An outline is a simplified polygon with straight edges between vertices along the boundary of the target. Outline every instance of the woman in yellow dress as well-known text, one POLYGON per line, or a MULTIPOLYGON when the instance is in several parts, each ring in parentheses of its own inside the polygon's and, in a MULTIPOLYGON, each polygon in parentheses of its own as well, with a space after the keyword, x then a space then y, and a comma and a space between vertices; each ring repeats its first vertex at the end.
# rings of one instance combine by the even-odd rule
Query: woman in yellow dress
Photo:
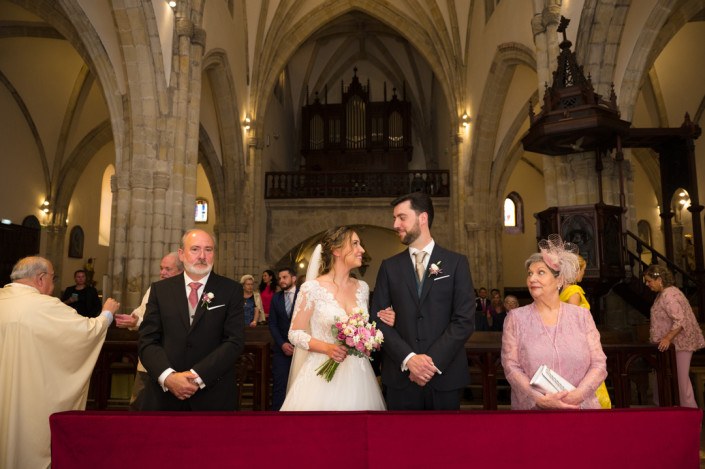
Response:
MULTIPOLYGON (((560 300, 564 302, 580 306, 590 311, 590 305, 585 296, 585 292, 578 284, 582 279, 585 273, 586 265, 586 261, 582 256, 578 255, 579 269, 576 279, 576 283, 568 285, 560 292, 560 300)), ((611 401, 604 381, 597 390, 596 395, 603 409, 611 409, 611 401)))

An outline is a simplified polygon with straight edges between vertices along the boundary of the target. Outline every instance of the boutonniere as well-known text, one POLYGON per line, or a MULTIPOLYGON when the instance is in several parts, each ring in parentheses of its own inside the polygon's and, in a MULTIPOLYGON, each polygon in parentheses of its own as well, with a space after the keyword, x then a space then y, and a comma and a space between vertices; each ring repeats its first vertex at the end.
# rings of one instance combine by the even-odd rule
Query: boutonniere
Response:
POLYGON ((442 269, 440 267, 442 261, 438 261, 437 263, 431 263, 430 267, 429 268, 429 277, 437 275, 441 273, 442 273, 442 269))
POLYGON ((206 293, 204 292, 201 299, 201 306, 205 306, 208 308, 215 295, 211 292, 206 293))

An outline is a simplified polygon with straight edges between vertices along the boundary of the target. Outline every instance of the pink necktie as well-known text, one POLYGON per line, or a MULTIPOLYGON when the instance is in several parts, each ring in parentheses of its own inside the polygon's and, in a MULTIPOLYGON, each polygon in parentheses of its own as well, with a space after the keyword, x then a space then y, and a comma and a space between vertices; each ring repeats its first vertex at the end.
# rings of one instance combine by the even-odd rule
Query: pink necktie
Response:
POLYGON ((189 285, 190 289, 191 288, 188 299, 191 306, 191 308, 196 308, 198 301, 198 290, 202 284, 198 282, 193 282, 189 283, 189 285))

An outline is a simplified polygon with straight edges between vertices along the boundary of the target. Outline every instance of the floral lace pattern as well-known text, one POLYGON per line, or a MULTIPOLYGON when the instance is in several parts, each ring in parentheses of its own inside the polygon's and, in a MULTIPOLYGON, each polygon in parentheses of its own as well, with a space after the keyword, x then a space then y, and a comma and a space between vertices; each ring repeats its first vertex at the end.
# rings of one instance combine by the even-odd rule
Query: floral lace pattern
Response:
POLYGON ((657 343, 674 328, 682 327, 683 329, 672 341, 677 351, 694 351, 705 347, 705 339, 691 307, 683 293, 676 286, 669 286, 659 293, 651 309, 650 339, 653 343, 657 343))
MULTIPOLYGON (((312 337, 328 343, 335 343, 336 340, 331 331, 331 326, 335 323, 335 318, 347 313, 335 299, 332 293, 315 280, 304 282, 301 288, 294 313, 294 317, 299 314, 310 313, 310 335, 303 346, 302 331, 292 330, 288 333, 293 345, 308 349, 308 340, 312 337)), ((369 287, 364 281, 358 281, 358 287, 356 291, 356 306, 367 310, 367 305, 369 294, 369 287)))
MULTIPOLYGON (((307 353, 300 349, 308 349, 310 337, 330 344, 337 342, 331 330, 336 318, 347 313, 335 299, 332 293, 315 280, 304 282, 300 290, 292 321, 292 328, 299 314, 299 319, 307 319, 307 330, 289 330, 290 341, 299 349, 294 354, 306 353, 297 372, 292 363, 292 372, 286 398, 281 410, 286 411, 317 410, 384 410, 385 406, 379 385, 368 359, 349 355, 340 365, 330 382, 317 375, 317 370, 328 358, 327 354, 311 352, 307 353)), ((368 306, 369 287, 365 282, 359 281, 355 296, 357 307, 367 310, 368 306)), ((302 320, 298 320, 297 326, 301 327, 302 320)))
POLYGON ((600 337, 591 315, 578 306, 565 303, 561 303, 558 323, 554 326, 544 326, 534 304, 529 305, 511 310, 506 317, 502 339, 502 363, 506 378, 511 386, 511 395, 512 409, 517 410, 534 409, 536 400, 541 394, 530 386, 529 381, 540 365, 547 365, 579 389, 584 397, 581 408, 600 408, 595 392, 607 375, 606 368, 606 358, 600 343, 600 337))

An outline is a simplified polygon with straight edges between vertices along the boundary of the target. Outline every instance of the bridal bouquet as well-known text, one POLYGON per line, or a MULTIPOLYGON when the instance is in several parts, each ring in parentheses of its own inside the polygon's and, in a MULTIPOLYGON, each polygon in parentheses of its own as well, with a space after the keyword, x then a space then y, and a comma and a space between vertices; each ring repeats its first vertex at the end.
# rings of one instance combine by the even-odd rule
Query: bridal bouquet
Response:
MULTIPOLYGON (((332 335, 337 338, 340 344, 346 346, 348 355, 353 355, 363 358, 371 359, 370 355, 373 350, 379 350, 383 341, 383 335, 381 331, 377 330, 375 321, 369 323, 369 315, 363 308, 353 308, 350 314, 339 317, 335 316, 335 322, 331 327, 332 335)), ((331 381, 340 363, 329 357, 317 370, 317 375, 321 376, 329 382, 331 381)))

